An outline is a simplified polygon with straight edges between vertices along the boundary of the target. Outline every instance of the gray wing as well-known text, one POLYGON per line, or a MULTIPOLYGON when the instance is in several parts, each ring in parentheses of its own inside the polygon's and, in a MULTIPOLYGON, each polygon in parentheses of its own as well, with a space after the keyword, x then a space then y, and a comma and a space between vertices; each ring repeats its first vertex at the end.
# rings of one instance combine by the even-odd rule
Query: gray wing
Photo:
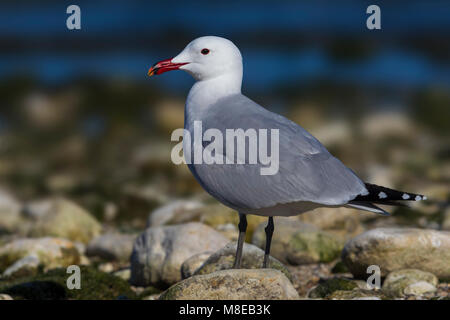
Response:
POLYGON ((324 205, 343 205, 360 194, 366 194, 365 184, 349 169, 329 153, 323 145, 303 128, 286 118, 265 109, 243 95, 236 95, 219 101, 213 105, 198 119, 190 119, 186 121, 202 120, 203 132, 210 128, 215 128, 220 130, 225 138, 225 129, 275 129, 279 129, 279 169, 276 175, 261 175, 260 167, 267 167, 261 163, 255 164, 197 164, 189 166, 194 175, 204 188, 208 192, 222 202, 236 209, 257 209, 270 207, 280 204, 284 204, 302 201, 307 201, 324 205))

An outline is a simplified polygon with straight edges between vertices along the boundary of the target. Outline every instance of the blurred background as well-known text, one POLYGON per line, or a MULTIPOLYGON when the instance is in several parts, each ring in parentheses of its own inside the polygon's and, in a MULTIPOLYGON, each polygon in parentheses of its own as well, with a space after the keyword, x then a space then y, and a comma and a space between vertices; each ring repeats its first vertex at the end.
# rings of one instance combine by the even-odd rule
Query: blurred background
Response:
MULTIPOLYGON (((75 1, 81 8, 81 30, 70 31, 66 27, 66 9, 73 1, 4 1, 0 3, 0 160, 1 207, 9 207, 14 200, 21 206, 55 196, 63 196, 82 206, 107 228, 115 228, 125 232, 143 229, 150 210, 177 199, 189 197, 212 202, 184 166, 174 166, 170 160, 170 132, 183 126, 184 99, 194 81, 184 72, 171 72, 155 78, 147 78, 147 69, 157 61, 175 56, 194 38, 205 35, 217 35, 230 39, 241 49, 244 59, 243 92, 260 104, 297 122, 319 138, 331 152, 366 180, 378 184, 424 194, 436 200, 411 209, 396 209, 392 223, 438 229, 443 227, 450 194, 450 7, 447 1, 380 1, 382 30, 369 31, 366 27, 368 1, 229 1, 221 3, 210 1, 75 1)), ((5 239, 19 232, 19 220, 4 218, 0 229, 5 239)))

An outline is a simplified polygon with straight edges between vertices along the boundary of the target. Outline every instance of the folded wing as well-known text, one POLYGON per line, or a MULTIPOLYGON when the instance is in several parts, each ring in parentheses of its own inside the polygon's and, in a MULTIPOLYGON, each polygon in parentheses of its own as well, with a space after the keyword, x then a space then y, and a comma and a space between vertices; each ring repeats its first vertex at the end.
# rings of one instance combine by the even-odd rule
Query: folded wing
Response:
MULTIPOLYGON (((364 183, 349 169, 329 153, 323 145, 303 128, 291 121, 279 115, 265 109, 243 95, 235 95, 219 101, 208 109, 199 119, 190 118, 186 121, 202 120, 203 130, 210 128, 219 129, 225 138, 225 129, 256 129, 279 130, 279 169, 276 175, 261 175, 261 168, 267 166, 260 163, 256 164, 201 164, 189 166, 195 177, 209 193, 224 203, 238 210, 242 208, 255 209, 271 207, 276 205, 304 201, 325 205, 341 205, 345 204, 359 195, 367 193, 364 183)), ((227 150, 223 150, 224 156, 227 150)))

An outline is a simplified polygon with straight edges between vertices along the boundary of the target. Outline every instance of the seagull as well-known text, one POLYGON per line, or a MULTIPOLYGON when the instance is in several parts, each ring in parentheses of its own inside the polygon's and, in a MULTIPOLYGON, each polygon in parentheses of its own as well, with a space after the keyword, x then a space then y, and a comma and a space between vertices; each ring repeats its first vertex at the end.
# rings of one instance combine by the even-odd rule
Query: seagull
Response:
MULTIPOLYGON (((239 233, 234 268, 240 268, 247 223, 246 215, 250 214, 269 217, 265 230, 266 238, 263 268, 267 268, 271 242, 274 229, 273 216, 294 216, 321 207, 347 207, 386 215, 390 214, 374 204, 401 205, 398 201, 411 200, 426 200, 425 196, 396 190, 364 182, 350 169, 334 156, 314 137, 299 125, 280 115, 269 111, 241 93, 243 66, 240 50, 229 39, 213 36, 205 36, 193 40, 175 58, 163 60, 153 65, 148 72, 149 76, 158 75, 173 70, 184 70, 196 80, 188 95, 185 106, 185 118, 183 142, 183 151, 186 158, 186 149, 184 143, 188 132, 191 136, 195 134, 195 122, 200 121, 204 130, 212 128, 224 133, 228 129, 277 129, 279 136, 279 167, 277 173, 270 175, 259 174, 263 163, 259 162, 255 164, 188 163, 188 167, 196 179, 207 192, 223 204, 237 211, 239 215, 239 233)), ((229 148, 223 148, 222 155, 227 158, 235 158, 234 154, 227 154, 229 148)), ((207 148, 208 142, 203 141, 200 147, 207 148)))

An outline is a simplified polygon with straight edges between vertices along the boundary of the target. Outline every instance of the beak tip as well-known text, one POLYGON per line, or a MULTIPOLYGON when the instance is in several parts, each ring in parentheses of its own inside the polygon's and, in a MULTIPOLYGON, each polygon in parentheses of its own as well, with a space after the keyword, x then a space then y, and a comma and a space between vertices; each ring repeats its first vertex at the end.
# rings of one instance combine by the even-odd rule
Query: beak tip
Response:
POLYGON ((153 65, 148 71, 147 75, 150 77, 155 75, 159 75, 165 72, 178 69, 183 65, 188 64, 186 63, 174 63, 173 64, 172 59, 167 59, 159 62, 153 65))

